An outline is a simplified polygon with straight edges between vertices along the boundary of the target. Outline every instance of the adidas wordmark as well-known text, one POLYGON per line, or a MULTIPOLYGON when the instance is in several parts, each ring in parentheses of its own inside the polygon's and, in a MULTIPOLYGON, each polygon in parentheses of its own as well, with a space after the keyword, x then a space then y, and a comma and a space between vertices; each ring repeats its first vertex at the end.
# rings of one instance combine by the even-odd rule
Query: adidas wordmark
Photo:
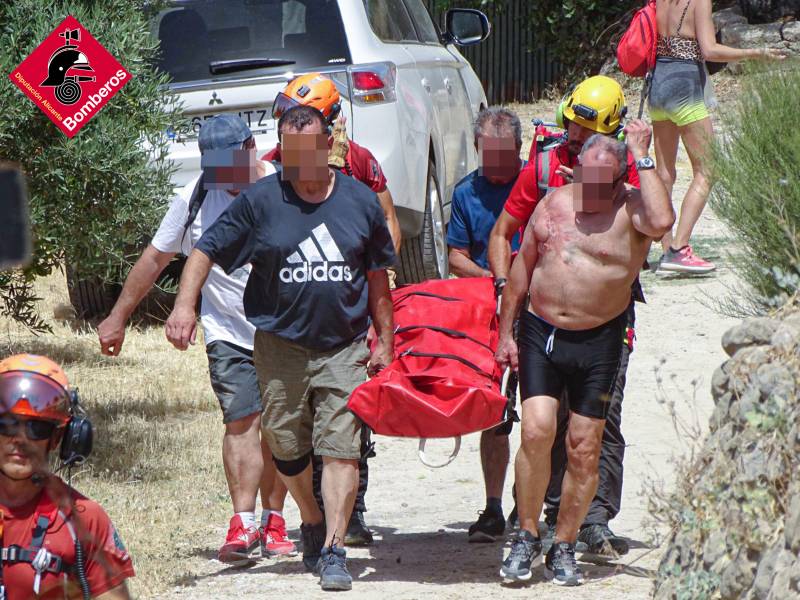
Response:
POLYGON ((324 223, 312 230, 312 235, 299 244, 299 249, 288 257, 286 261, 289 265, 281 269, 279 273, 280 280, 285 283, 324 282, 330 281, 337 282, 345 281, 349 282, 353 279, 350 267, 344 264, 344 258, 324 223))

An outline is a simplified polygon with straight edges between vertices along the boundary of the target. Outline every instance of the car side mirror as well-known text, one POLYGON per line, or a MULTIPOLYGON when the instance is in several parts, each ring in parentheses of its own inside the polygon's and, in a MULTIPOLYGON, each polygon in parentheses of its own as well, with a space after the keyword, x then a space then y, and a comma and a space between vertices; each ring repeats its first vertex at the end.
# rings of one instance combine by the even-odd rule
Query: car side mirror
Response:
POLYGON ((449 9, 445 15, 445 29, 444 33, 445 43, 453 43, 460 46, 469 46, 478 44, 487 39, 491 31, 491 27, 488 18, 483 12, 473 9, 459 9, 449 9))
POLYGON ((0 270, 25 267, 31 261, 31 239, 28 206, 28 199, 24 176, 15 164, 0 161, 0 214, 4 215, 0 222, 0 270))

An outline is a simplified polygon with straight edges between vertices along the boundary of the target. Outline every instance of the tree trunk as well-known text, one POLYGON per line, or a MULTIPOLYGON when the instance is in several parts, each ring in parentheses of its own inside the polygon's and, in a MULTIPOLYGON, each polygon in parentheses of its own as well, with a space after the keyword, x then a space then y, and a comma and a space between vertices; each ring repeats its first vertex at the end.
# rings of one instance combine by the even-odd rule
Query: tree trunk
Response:
POLYGON ((762 23, 768 23, 782 18, 786 16, 800 16, 800 0, 738 0, 743 14, 751 24, 762 23))

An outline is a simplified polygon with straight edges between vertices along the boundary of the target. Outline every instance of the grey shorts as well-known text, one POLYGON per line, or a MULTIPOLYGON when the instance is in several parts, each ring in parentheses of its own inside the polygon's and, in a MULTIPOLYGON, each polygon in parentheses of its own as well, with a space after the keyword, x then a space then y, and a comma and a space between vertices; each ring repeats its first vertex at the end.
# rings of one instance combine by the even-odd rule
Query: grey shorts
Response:
POLYGON ((357 386, 366 381, 366 367, 370 354, 364 339, 327 351, 315 351, 262 331, 256 331, 254 361, 263 393, 262 435, 267 441, 275 457, 281 460, 295 460, 313 451, 316 455, 351 460, 359 459, 361 455, 361 421, 346 407, 349 396, 357 386))
POLYGON ((223 422, 226 424, 254 414, 260 413, 262 409, 261 397, 256 372, 253 361, 253 352, 249 350, 228 342, 218 340, 210 343, 206 346, 212 388, 218 400, 223 413, 223 422))

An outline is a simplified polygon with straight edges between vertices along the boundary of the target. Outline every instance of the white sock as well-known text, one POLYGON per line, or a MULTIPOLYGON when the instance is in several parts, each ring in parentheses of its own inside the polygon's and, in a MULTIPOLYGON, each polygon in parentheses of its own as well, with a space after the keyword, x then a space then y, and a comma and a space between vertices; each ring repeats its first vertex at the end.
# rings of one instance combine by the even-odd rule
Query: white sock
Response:
POLYGON ((261 524, 266 525, 268 521, 271 514, 275 514, 277 516, 282 518, 282 511, 278 511, 264 508, 266 509, 262 509, 261 516, 261 524))
POLYGON ((249 512, 242 512, 234 513, 239 516, 245 529, 248 529, 252 527, 256 527, 255 518, 255 514, 254 510, 249 512))

